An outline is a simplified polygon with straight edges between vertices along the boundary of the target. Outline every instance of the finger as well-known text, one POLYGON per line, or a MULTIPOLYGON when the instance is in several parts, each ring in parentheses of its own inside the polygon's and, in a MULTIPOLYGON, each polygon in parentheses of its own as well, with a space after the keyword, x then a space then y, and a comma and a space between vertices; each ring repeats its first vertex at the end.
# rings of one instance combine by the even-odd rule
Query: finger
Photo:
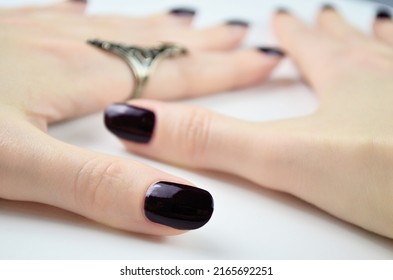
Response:
POLYGON ((222 91, 235 89, 257 83, 268 77, 271 71, 277 66, 284 54, 279 49, 273 48, 259 48, 226 53, 204 52, 190 52, 187 56, 169 60, 169 59, 162 61, 153 74, 143 94, 143 98, 153 98, 163 100, 200 96, 222 91))
POLYGON ((186 181, 149 167, 132 161, 95 153, 63 143, 51 138, 37 129, 21 121, 13 123, 18 127, 2 127, 1 166, 0 170, 2 181, 0 188, 0 197, 13 200, 30 201, 48 204, 68 210, 107 225, 124 230, 154 235, 171 235, 180 233, 203 226, 209 219, 213 210, 213 203, 209 192, 193 187, 186 181), (25 141, 27 136, 30 141, 25 141))
POLYGON ((380 39, 392 46, 393 46, 393 23, 391 15, 390 10, 386 9, 380 9, 377 13, 375 22, 374 23, 374 31, 376 36, 380 39))
POLYGON ((311 28, 295 16, 284 10, 278 11, 273 19, 273 26, 281 46, 285 51, 294 61, 300 69, 306 80, 317 90, 318 94, 323 94, 324 90, 320 90, 328 79, 327 71, 330 69, 329 64, 336 59, 335 56, 340 46, 337 41, 329 36, 311 28))
POLYGON ((178 7, 170 10, 167 15, 169 15, 169 18, 173 19, 178 23, 182 24, 186 26, 190 26, 191 25, 196 14, 196 10, 192 8, 186 7, 178 7))
POLYGON ((367 38, 361 32, 352 26, 337 12, 333 6, 329 5, 325 5, 322 9, 318 17, 318 22, 319 28, 328 34, 339 40, 346 41, 357 41, 367 38))
POLYGON ((233 174, 246 178, 266 187, 279 189, 283 186, 279 180, 282 176, 275 171, 281 171, 283 166, 287 164, 285 152, 287 145, 280 145, 284 142, 291 142, 288 131, 296 131, 296 125, 291 126, 290 122, 284 128, 273 123, 261 124, 239 120, 215 113, 204 109, 178 104, 165 103, 151 100, 134 100, 124 104, 115 104, 107 108, 105 112, 105 123, 108 129, 121 140, 129 151, 145 156, 178 165, 195 168, 216 170, 233 174), (280 164, 281 168, 276 167, 280 164))
POLYGON ((211 50, 229 50, 239 46, 242 41, 247 33, 248 29, 248 23, 244 21, 236 20, 230 20, 225 23, 198 31, 192 34, 181 43, 191 42, 190 45, 200 49, 211 50))
POLYGON ((254 140, 251 136, 253 127, 251 123, 239 121, 199 108, 175 104, 156 102, 149 100, 136 100, 127 104, 115 104, 107 108, 105 112, 105 123, 108 129, 123 141, 128 150, 153 158, 180 165, 196 168, 203 168, 219 170, 239 174, 239 170, 234 170, 234 162, 242 162, 245 166, 249 162, 246 151, 254 140))

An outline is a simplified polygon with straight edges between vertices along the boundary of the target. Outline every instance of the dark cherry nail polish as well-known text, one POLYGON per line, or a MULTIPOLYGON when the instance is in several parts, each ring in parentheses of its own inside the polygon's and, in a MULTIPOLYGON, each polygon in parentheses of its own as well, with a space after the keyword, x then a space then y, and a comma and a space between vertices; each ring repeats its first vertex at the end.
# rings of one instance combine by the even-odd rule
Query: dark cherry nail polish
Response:
POLYGON ((169 13, 176 16, 189 16, 191 17, 195 15, 197 11, 191 8, 187 8, 183 7, 185 8, 175 8, 170 10, 169 13))
POLYGON ((282 8, 277 8, 276 11, 277 14, 289 14, 290 13, 288 9, 284 8, 280 7, 282 8))
POLYGON ((274 47, 258 47, 257 49, 267 55, 272 56, 282 57, 285 56, 285 52, 278 48, 274 47))
POLYGON ((151 111, 126 104, 122 104, 114 104, 110 106, 105 110, 104 119, 106 127, 119 138, 135 142, 142 143, 147 143, 150 141, 153 131, 155 123, 155 114, 151 111))
POLYGON ((391 20, 392 18, 391 13, 388 9, 384 8, 380 8, 377 12, 376 17, 376 19, 381 20, 391 20))
POLYGON ((245 21, 236 19, 234 19, 226 21, 226 24, 229 25, 233 25, 237 26, 248 27, 249 25, 249 23, 245 21))
POLYGON ((146 217, 153 222, 165 225, 174 228, 184 230, 190 230, 199 228, 208 222, 212 215, 214 207, 213 203, 213 199, 209 192, 192 186, 169 182, 158 182, 151 186, 148 190, 146 195, 144 208, 146 217))
POLYGON ((329 4, 326 4, 322 5, 321 11, 322 10, 327 11, 329 10, 334 11, 335 9, 335 7, 333 5, 329 4))

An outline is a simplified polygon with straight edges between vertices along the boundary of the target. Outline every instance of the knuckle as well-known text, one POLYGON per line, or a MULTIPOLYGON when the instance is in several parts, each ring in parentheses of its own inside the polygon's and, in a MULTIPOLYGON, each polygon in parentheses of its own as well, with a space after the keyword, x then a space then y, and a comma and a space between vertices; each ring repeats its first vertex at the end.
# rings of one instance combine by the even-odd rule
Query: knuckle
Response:
POLYGON ((98 213, 107 209, 112 206, 118 190, 116 187, 121 181, 121 174, 125 171, 121 160, 108 159, 104 159, 97 157, 86 162, 82 165, 77 174, 74 185, 74 197, 75 205, 79 208, 86 211, 92 211, 98 213))
POLYGON ((179 137, 175 143, 179 143, 180 149, 186 158, 188 158, 192 163, 197 164, 201 162, 206 154, 207 149, 209 144, 211 124, 212 120, 212 116, 210 112, 198 109, 192 108, 188 115, 180 119, 177 127, 177 131, 174 133, 179 137))

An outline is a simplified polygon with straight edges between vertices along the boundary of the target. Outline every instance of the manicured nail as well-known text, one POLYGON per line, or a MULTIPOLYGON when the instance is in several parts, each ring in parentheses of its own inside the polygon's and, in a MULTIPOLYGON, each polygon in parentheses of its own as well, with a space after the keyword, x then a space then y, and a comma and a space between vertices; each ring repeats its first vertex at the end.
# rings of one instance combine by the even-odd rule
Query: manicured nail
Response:
POLYGON ((376 19, 381 20, 391 20, 392 18, 390 10, 389 10, 385 8, 381 8, 377 11, 376 18, 376 19))
POLYGON ((282 8, 277 8, 276 10, 276 14, 289 14, 290 13, 288 9, 284 8, 280 7, 282 8))
POLYGON ((134 142, 141 143, 147 143, 150 141, 153 131, 155 123, 155 114, 151 111, 126 104, 122 104, 114 104, 110 106, 105 110, 104 119, 106 127, 114 134, 119 138, 134 142))
POLYGON ((324 4, 323 6, 322 4, 321 10, 326 11, 331 10, 329 11, 334 11, 335 9, 335 7, 333 5, 329 4, 324 4))
POLYGON ((174 8, 169 11, 170 14, 177 16, 187 16, 191 17, 195 15, 196 14, 196 10, 191 8, 174 8))
POLYGON ((249 25, 249 23, 243 20, 233 19, 231 20, 226 21, 226 24, 231 25, 244 27, 248 27, 249 25))
POLYGON ((257 49, 265 54, 270 56, 281 57, 285 56, 285 52, 278 48, 274 47, 258 47, 257 49))
POLYGON ((200 228, 208 222, 212 215, 214 207, 213 203, 213 199, 209 192, 192 186, 169 182, 158 182, 151 186, 146 193, 145 204, 144 208, 146 217, 153 222, 165 225, 174 228, 184 230, 190 230, 200 228))

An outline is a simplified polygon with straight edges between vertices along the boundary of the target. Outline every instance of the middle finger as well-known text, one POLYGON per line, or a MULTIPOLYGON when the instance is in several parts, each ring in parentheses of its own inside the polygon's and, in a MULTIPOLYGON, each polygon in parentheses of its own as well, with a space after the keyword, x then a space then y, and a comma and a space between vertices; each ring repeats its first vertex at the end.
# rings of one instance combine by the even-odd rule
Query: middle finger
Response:
POLYGON ((352 26, 337 12, 333 6, 329 5, 325 5, 322 9, 318 17, 318 24, 320 29, 325 32, 329 35, 339 40, 344 41, 358 41, 366 38, 366 36, 358 30, 352 26))

